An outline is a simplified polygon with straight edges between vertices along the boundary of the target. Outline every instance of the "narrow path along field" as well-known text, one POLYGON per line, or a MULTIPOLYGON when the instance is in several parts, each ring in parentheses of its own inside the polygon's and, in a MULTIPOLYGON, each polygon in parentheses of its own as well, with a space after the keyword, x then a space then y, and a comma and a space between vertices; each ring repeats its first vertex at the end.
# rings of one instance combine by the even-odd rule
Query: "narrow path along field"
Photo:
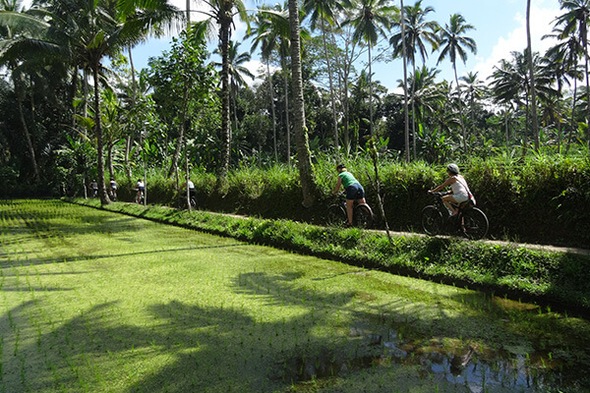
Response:
POLYGON ((463 289, 364 269, 345 264, 286 252, 63 202, 62 201, 0 201, 0 393, 27 392, 455 392, 582 392, 590 390, 590 381, 585 372, 590 367, 590 322, 553 313, 531 305, 463 289))

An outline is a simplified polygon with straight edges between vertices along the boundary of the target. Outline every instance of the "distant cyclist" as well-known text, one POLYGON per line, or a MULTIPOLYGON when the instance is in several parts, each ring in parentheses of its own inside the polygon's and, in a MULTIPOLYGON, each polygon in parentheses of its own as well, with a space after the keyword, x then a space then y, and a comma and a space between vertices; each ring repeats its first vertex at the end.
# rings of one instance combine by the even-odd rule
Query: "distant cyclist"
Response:
POLYGON ((117 188, 118 186, 114 178, 111 178, 110 183, 110 198, 114 201, 116 201, 117 197, 117 188))
POLYGON ((346 195, 346 206, 348 227, 353 225, 353 208, 355 200, 359 203, 366 204, 364 188, 353 175, 349 172, 344 164, 338 164, 336 168, 338 172, 338 177, 336 185, 332 193, 335 195, 339 192, 341 185, 345 189, 346 195))
POLYGON ((194 198, 196 192, 194 183, 189 179, 188 180, 186 184, 187 187, 189 192, 189 196, 190 198, 194 198))
POLYGON ((90 184, 91 194, 93 198, 96 198, 98 195, 98 184, 96 180, 92 180, 90 184))
POLYGON ((472 194, 464 177, 459 174, 459 168, 456 164, 452 163, 447 166, 447 179, 441 184, 428 192, 438 192, 446 187, 450 187, 452 191, 448 194, 443 196, 442 200, 450 215, 453 216, 457 214, 458 210, 456 205, 471 199, 475 205, 475 199, 472 194))
POLYGON ((139 204, 141 204, 144 196, 145 190, 145 185, 142 179, 138 179, 137 183, 136 184, 137 195, 136 196, 136 202, 139 204))

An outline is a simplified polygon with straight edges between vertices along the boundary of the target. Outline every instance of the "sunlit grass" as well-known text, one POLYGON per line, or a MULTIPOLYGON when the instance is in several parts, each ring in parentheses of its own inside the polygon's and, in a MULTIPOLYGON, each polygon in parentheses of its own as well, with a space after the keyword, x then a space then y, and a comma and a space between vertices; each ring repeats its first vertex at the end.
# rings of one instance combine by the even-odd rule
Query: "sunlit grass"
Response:
MULTIPOLYGON (((426 372, 419 364, 394 365, 384 361, 369 369, 351 369, 336 378, 304 383, 293 381, 298 357, 337 357, 352 360, 370 353, 376 360, 387 353, 384 347, 371 345, 372 336, 379 335, 386 340, 394 329, 399 339, 429 343, 432 338, 444 348, 445 342, 469 342, 489 351, 501 349, 500 342, 534 348, 538 336, 549 329, 560 346, 570 347, 570 335, 575 328, 575 342, 587 349, 590 329, 586 321, 557 317, 552 314, 512 310, 512 305, 493 302, 489 297, 471 291, 393 275, 206 234, 56 201, 0 201, 0 392, 256 392, 325 391, 358 392, 361 385, 373 392, 408 391, 463 391, 461 386, 426 372), (387 381, 397 380, 395 389, 387 381)), ((544 345, 553 346, 548 337, 544 345)))

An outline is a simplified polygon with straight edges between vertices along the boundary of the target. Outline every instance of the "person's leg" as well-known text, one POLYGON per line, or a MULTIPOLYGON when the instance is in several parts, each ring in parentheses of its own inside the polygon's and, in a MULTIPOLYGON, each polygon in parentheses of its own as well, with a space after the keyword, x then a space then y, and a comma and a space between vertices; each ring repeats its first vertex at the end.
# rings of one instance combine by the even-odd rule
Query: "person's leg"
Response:
POLYGON ((442 197, 443 204, 445 205, 445 206, 449 211, 451 215, 453 215, 457 214, 458 210, 456 208, 453 204, 457 202, 452 194, 449 194, 442 197))
POLYGON ((353 210, 354 200, 352 199, 348 199, 347 198, 346 203, 347 218, 349 226, 352 226, 353 224, 353 210))

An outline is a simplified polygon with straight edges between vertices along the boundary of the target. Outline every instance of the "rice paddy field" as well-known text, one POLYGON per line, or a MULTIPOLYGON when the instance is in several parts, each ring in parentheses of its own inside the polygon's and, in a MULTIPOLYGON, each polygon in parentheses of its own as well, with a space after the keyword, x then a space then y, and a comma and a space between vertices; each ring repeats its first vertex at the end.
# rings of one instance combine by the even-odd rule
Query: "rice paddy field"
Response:
POLYGON ((2 200, 0 204, 0 393, 33 392, 501 392, 590 392, 590 324, 587 320, 560 314, 533 305, 460 288, 385 273, 247 243, 56 200, 2 200))

